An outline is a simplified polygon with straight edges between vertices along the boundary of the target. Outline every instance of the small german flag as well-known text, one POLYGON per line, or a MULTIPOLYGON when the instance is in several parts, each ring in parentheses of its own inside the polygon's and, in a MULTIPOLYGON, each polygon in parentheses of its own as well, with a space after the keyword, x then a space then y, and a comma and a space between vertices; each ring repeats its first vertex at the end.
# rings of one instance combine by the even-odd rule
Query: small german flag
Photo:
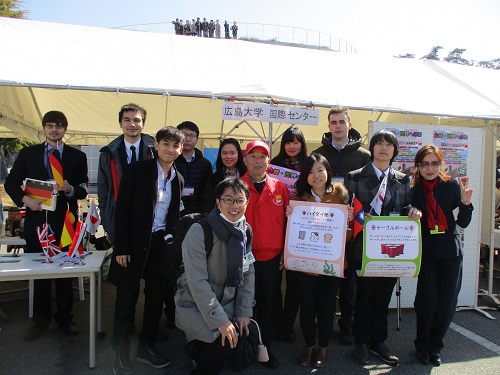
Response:
POLYGON ((53 195, 55 190, 56 186, 55 182, 44 181, 27 178, 24 183, 24 192, 30 197, 41 201, 41 205, 43 209, 53 211, 55 210, 57 196, 53 195))

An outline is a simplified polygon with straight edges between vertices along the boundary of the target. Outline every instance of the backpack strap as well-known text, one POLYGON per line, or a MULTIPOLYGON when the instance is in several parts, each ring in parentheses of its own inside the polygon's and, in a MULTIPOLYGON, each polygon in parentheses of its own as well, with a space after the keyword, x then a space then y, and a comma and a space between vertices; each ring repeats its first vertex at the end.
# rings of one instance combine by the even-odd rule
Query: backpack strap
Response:
POLYGON ((199 223, 202 227, 204 232, 204 239, 205 243, 206 257, 208 258, 211 253, 213 246, 213 234, 212 229, 206 218, 203 218, 203 219, 199 221, 199 223))

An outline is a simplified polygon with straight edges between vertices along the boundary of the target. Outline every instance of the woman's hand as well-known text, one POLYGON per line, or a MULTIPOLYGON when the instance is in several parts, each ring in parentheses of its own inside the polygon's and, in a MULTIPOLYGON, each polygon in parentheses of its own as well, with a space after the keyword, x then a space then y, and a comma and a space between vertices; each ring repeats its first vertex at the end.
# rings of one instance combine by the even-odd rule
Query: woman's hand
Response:
POLYGON ((282 251, 280 256, 279 265, 279 269, 280 271, 284 269, 285 268, 284 263, 284 251, 282 251))
POLYGON ((222 340, 222 346, 225 346, 226 337, 231 348, 235 348, 237 344, 238 340, 238 335, 236 329, 236 328, 231 321, 228 321, 222 326, 217 329, 220 331, 222 337, 221 342, 222 340))
POLYGON ((468 179, 465 184, 460 181, 459 186, 460 184, 461 196, 461 203, 465 205, 471 204, 470 203, 474 189, 468 188, 468 179))
POLYGON ((353 207, 348 205, 348 214, 347 212, 348 223, 352 222, 354 220, 354 216, 353 212, 354 208, 353 207))
POLYGON ((422 216, 422 212, 416 208, 414 207, 412 207, 409 211, 408 215, 408 219, 411 220, 419 220, 422 216))
POLYGON ((235 317, 235 319, 234 319, 236 323, 239 328, 239 334, 242 338, 244 333, 245 337, 249 335, 249 331, 248 326, 250 323, 250 319, 247 317, 235 317))
POLYGON ((293 210, 293 207, 290 205, 288 205, 286 209, 286 217, 288 217, 292 214, 293 210))

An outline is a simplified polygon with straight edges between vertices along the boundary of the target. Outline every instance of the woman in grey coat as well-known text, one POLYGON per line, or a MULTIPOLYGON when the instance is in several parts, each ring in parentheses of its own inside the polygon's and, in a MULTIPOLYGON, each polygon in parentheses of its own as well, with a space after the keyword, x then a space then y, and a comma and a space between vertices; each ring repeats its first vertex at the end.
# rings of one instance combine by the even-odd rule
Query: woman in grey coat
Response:
POLYGON ((203 228, 198 224, 193 224, 186 235, 182 245, 182 252, 185 272, 178 280, 175 299, 176 307, 176 325, 185 332, 188 341, 187 350, 197 366, 190 374, 218 374, 238 342, 238 336, 248 335, 248 326, 254 299, 254 259, 251 253, 251 232, 244 215, 248 203, 249 193, 248 186, 238 178, 227 178, 219 183, 216 189, 216 207, 212 210, 207 219, 213 231, 213 246, 210 254, 206 254, 203 228))

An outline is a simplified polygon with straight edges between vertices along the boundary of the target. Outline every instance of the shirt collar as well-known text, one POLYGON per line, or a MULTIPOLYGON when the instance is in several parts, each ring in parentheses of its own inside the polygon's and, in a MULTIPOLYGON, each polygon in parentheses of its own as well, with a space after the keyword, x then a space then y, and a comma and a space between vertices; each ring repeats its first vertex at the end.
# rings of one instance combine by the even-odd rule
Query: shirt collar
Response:
POLYGON ((383 172, 386 176, 387 174, 390 170, 391 167, 389 167, 384 171, 381 170, 372 163, 374 169, 378 179, 380 179, 380 177, 382 174, 383 172))
POLYGON ((129 151, 131 146, 135 146, 135 147, 138 152, 139 148, 141 139, 139 137, 139 140, 134 143, 133 144, 129 142, 124 139, 124 143, 127 151, 129 151))

